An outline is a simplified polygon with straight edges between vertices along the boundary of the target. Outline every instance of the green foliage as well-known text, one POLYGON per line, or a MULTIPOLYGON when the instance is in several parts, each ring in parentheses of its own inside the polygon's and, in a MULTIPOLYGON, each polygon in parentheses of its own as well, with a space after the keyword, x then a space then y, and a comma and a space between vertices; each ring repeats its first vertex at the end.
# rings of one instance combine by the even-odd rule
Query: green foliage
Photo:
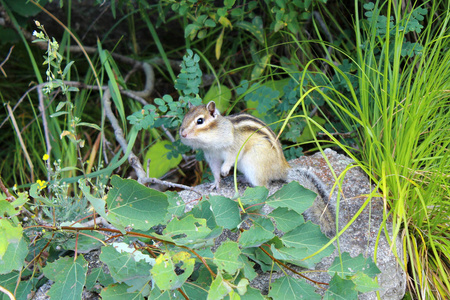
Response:
MULTIPOLYGON (((178 128, 181 124, 188 103, 195 105, 199 105, 202 101, 198 95, 201 82, 202 72, 198 63, 200 59, 198 55, 194 54, 192 50, 187 49, 187 53, 183 58, 181 69, 175 84, 175 88, 181 92, 182 96, 179 97, 178 101, 174 101, 171 95, 165 95, 161 98, 156 98, 154 101, 155 104, 146 105, 140 110, 127 117, 128 121, 138 129, 158 128, 164 125, 170 128, 178 128)), ((174 156, 178 156, 177 152, 172 151, 174 156)))
POLYGON ((87 266, 87 262, 82 256, 78 256, 75 260, 70 257, 63 257, 52 263, 50 263, 43 269, 43 273, 46 277, 54 282, 47 295, 55 299, 80 299, 81 297, 86 280, 87 266))
POLYGON ((313 7, 317 5, 317 3, 326 3, 328 0, 309 0, 305 1, 299 0, 290 1, 280 0, 265 0, 266 4, 270 7, 275 16, 275 19, 272 23, 270 27, 274 32, 277 32, 284 28, 286 28, 294 34, 298 34, 302 28, 302 23, 303 23, 311 18, 311 12, 313 7))
MULTIPOLYGON (((96 241, 100 239, 106 241, 96 245, 102 250, 98 259, 108 267, 109 274, 104 274, 98 267, 87 276, 87 262, 79 253, 76 259, 69 257, 52 257, 42 271, 36 270, 34 275, 21 281, 20 291, 29 291, 28 282, 41 275, 54 281, 48 294, 57 299, 80 299, 84 285, 89 289, 95 289, 92 280, 105 287, 101 292, 102 297, 148 297, 163 297, 167 291, 181 290, 190 295, 202 295, 214 300, 228 295, 232 297, 247 296, 260 298, 261 294, 247 285, 257 275, 253 268, 257 264, 262 270, 271 270, 273 263, 288 263, 313 269, 316 263, 333 252, 334 247, 330 246, 313 257, 304 259, 323 247, 329 240, 320 231, 318 226, 309 222, 305 223, 300 214, 310 206, 316 195, 294 182, 283 187, 280 191, 269 197, 267 189, 261 187, 250 189, 244 194, 242 201, 251 213, 246 220, 248 229, 240 231, 241 215, 238 202, 219 196, 209 196, 202 200, 192 212, 184 213, 172 191, 165 194, 143 186, 135 181, 114 176, 111 180, 112 187, 102 205, 107 207, 108 213, 101 212, 108 222, 122 230, 113 230, 113 234, 124 236, 124 241, 139 238, 142 248, 132 248, 125 242, 105 243, 108 238, 88 232, 93 230, 111 232, 110 229, 78 227, 74 225, 66 226, 57 224, 45 226, 46 230, 60 235, 76 230, 80 233, 86 232, 86 241, 76 237, 77 243, 64 243, 66 251, 86 252, 89 239, 96 241), (225 241, 212 253, 210 249, 225 228, 241 235, 236 241, 225 241), (278 208, 267 216, 261 209, 263 203, 278 208), (275 237, 275 225, 286 232, 283 236, 275 237), (163 226, 163 231, 154 232, 154 225, 163 226)), ((2 258, 2 280, 8 288, 17 277, 15 270, 23 271, 25 256, 33 257, 58 241, 55 235, 45 234, 34 238, 36 245, 29 249, 27 240, 37 234, 31 225, 26 230, 14 226, 10 220, 2 219, 0 223, 4 232, 2 245, 14 248, 15 255, 6 251, 2 258)), ((336 263, 329 271, 351 279, 358 290, 363 291, 377 288, 367 283, 367 278, 373 278, 377 273, 374 264, 360 258, 352 259, 344 255, 342 267, 336 263)), ((295 299, 302 293, 314 297, 320 297, 305 280, 283 277, 272 283, 269 295, 276 298, 280 295, 292 295, 295 299)), ((81 189, 92 203, 93 197, 83 184, 81 189)), ((25 197, 13 205, 23 205, 25 197)))
POLYGON ((63 56, 58 52, 59 48, 59 45, 55 38, 51 39, 46 33, 44 27, 37 21, 35 21, 38 29, 43 30, 38 32, 34 30, 33 35, 37 38, 32 42, 36 43, 39 42, 43 42, 47 43, 48 47, 46 52, 44 65, 47 65, 47 72, 46 70, 47 82, 43 89, 44 94, 48 94, 60 87, 63 94, 74 91, 78 91, 77 87, 69 87, 65 84, 63 80, 67 75, 70 70, 70 68, 74 61, 69 62, 62 71, 61 66, 63 60, 63 56), (52 72, 52 67, 56 69, 52 72))
POLYGON ((112 188, 108 194, 106 201, 109 211, 108 217, 114 225, 120 228, 129 226, 139 230, 149 230, 149 228, 162 222, 166 214, 168 206, 167 196, 162 193, 155 190, 149 189, 144 186, 137 184, 134 180, 126 179, 122 179, 117 176, 113 176, 111 182, 112 188), (151 216, 148 212, 152 212, 151 216))
MULTIPOLYGON (((314 292, 314 287, 299 279, 294 278, 286 276, 275 280, 271 287, 268 295, 274 299, 281 299, 281 294, 283 299, 305 299, 305 297, 308 299, 321 299, 321 296, 314 292)), ((350 297, 346 299, 351 299, 350 297)))
MULTIPOLYGON (((361 47, 357 48, 355 58, 351 65, 352 73, 342 72, 342 68, 336 69, 342 85, 347 85, 347 91, 333 91, 335 96, 326 98, 328 104, 333 109, 348 132, 355 132, 357 147, 361 150, 360 166, 366 171, 382 192, 391 209, 389 214, 394 216, 393 240, 401 236, 409 259, 416 262, 416 267, 409 267, 411 279, 410 288, 418 298, 439 298, 449 290, 450 282, 448 275, 449 231, 440 229, 447 227, 450 208, 448 204, 449 140, 447 135, 449 114, 447 93, 449 70, 448 38, 448 22, 450 18, 448 9, 441 15, 435 2, 430 6, 415 6, 404 12, 395 0, 382 3, 364 5, 367 20, 357 23, 356 38, 361 47), (424 269, 428 269, 425 281, 419 282, 424 269), (410 41, 409 35, 418 37, 410 41), (442 25, 438 30, 436 24, 442 25), (447 246, 441 247, 442 242, 447 246)), ((349 282, 350 278, 335 274, 333 280, 347 284, 349 293, 353 294, 373 284, 370 274, 352 277, 355 281, 349 282), (356 289, 355 282, 363 285, 356 289)), ((402 264, 405 268, 408 262, 404 260, 402 264)), ((351 155, 350 148, 343 147, 351 155)))
POLYGON ((173 144, 168 141, 159 141, 150 147, 144 157, 144 168, 145 170, 149 169, 149 177, 155 178, 159 178, 165 174, 172 169, 178 166, 182 159, 181 154, 174 157, 172 155, 169 159, 167 156, 171 151, 167 146, 171 146, 173 144), (147 164, 150 159, 150 165, 147 164))

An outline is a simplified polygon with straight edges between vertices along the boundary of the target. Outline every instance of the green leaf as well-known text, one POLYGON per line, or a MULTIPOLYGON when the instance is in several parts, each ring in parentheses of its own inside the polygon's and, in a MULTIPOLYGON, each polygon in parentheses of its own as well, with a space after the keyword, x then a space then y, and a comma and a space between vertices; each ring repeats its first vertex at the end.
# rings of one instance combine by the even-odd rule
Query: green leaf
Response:
POLYGON ((223 227, 227 229, 232 229, 236 228, 241 221, 238 205, 236 202, 228 198, 221 196, 211 196, 209 200, 216 221, 218 225, 223 227))
POLYGON ((147 163, 150 158, 149 173, 149 177, 158 178, 162 176, 172 169, 178 166, 182 159, 181 155, 178 155, 169 159, 167 155, 171 151, 165 146, 170 146, 173 144, 169 141, 165 140, 161 140, 152 145, 146 153, 144 160, 144 169, 147 170, 147 163))
POLYGON ((97 130, 97 131, 101 131, 101 129, 97 124, 84 122, 80 122, 79 124, 78 122, 78 126, 82 126, 91 128, 97 130))
POLYGON ((68 115, 69 113, 65 111, 59 111, 61 112, 57 112, 50 115, 51 118, 53 118, 63 115, 68 115))
POLYGON ((211 203, 208 201, 202 201, 194 207, 192 211, 192 215, 196 218, 206 219, 208 228, 213 229, 217 227, 217 224, 215 220, 214 215, 211 209, 211 203))
POLYGON ((211 285, 208 294, 207 300, 216 300, 222 299, 232 291, 232 289, 227 282, 223 280, 222 274, 219 272, 214 280, 211 285))
POLYGON ((5 219, 0 219, 0 274, 5 274, 10 272, 13 270, 21 270, 24 264, 24 260, 28 253, 28 248, 23 236, 23 230, 20 224, 14 227, 9 220, 5 219))
POLYGON ((169 251, 169 252, 160 255, 156 258, 156 262, 151 271, 151 273, 157 286, 162 290, 169 290, 176 289, 182 286, 186 280, 190 277, 194 269, 195 260, 190 253, 182 251, 175 253, 169 251))
POLYGON ((175 292, 170 290, 161 291, 158 287, 157 285, 153 285, 153 287, 150 294, 148 298, 148 300, 166 300, 177 299, 177 297, 175 295, 179 292, 175 292))
POLYGON ((328 270, 328 274, 332 275, 336 272, 340 277, 353 276, 357 272, 362 272, 372 278, 374 278, 381 273, 377 266, 373 261, 371 257, 366 258, 361 254, 353 258, 352 258, 348 252, 344 252, 340 257, 336 257, 333 263, 328 270))
MULTIPOLYGON (((29 300, 28 296, 30 293, 32 288, 36 283, 34 279, 28 280, 20 279, 20 282, 18 286, 17 285, 19 278, 20 273, 16 272, 12 272, 4 275, 0 275, 0 285, 9 291, 13 292, 16 290, 15 294, 16 300, 29 300)), ((0 295, 0 299, 4 300, 11 299, 5 295, 0 295)))
POLYGON ((207 19, 205 22, 205 26, 208 27, 215 27, 216 25, 215 21, 211 19, 207 19))
POLYGON ((255 36, 258 42, 262 45, 264 45, 265 39, 264 41, 264 36, 262 20, 261 17, 258 16, 254 18, 252 23, 244 21, 236 22, 235 27, 243 29, 248 31, 253 35, 255 36))
POLYGON ((115 243, 111 246, 107 246, 103 247, 100 256, 100 260, 108 266, 111 276, 117 281, 126 283, 128 286, 128 292, 143 291, 148 294, 149 290, 148 283, 151 279, 150 269, 154 263, 154 259, 132 248, 128 248, 129 246, 124 243, 115 243))
POLYGON ((265 69, 268 63, 270 62, 271 54, 267 54, 265 55, 258 60, 260 61, 255 61, 256 64, 253 69, 251 75, 251 79, 254 80, 255 80, 261 76, 265 69))
POLYGON ((251 281, 252 280, 255 278, 256 278, 257 274, 254 268, 255 264, 255 263, 251 261, 248 257, 243 254, 242 254, 238 257, 238 261, 240 261, 243 265, 243 271, 245 278, 246 278, 251 281))
POLYGON ((214 254, 214 262, 219 269, 224 271, 231 275, 233 275, 240 269, 244 266, 242 262, 238 260, 238 258, 241 252, 238 243, 231 241, 226 241, 220 245, 214 254))
POLYGON ((280 207, 269 213, 271 214, 267 215, 275 220, 277 229, 286 233, 298 226, 304 223, 304 219, 302 215, 294 211, 284 207, 280 207))
POLYGON ((103 288, 100 295, 102 299, 109 300, 121 300, 126 299, 139 300, 143 300, 145 299, 141 292, 139 291, 130 292, 128 291, 129 287, 127 284, 123 283, 117 284, 119 283, 115 283, 103 288))
POLYGON ((296 248, 290 247, 292 248, 285 247, 275 248, 275 246, 271 244, 272 255, 277 259, 293 264, 306 268, 310 269, 314 268, 315 263, 321 261, 322 256, 317 255, 305 261, 303 259, 312 253, 306 248, 296 248))
POLYGON ((166 215, 169 204, 166 195, 153 189, 145 187, 134 180, 128 179, 122 179, 117 176, 112 176, 111 181, 112 188, 108 193, 106 202, 109 210, 108 219, 113 225, 116 224, 120 226, 130 226, 138 230, 148 230, 153 226, 162 223, 166 215))
POLYGON ((191 215, 188 215, 179 221, 177 218, 172 219, 163 232, 164 235, 172 238, 177 244, 186 245, 201 243, 203 238, 204 240, 212 231, 206 225, 206 219, 201 219, 195 218, 191 215))
MULTIPOLYGON (((14 207, 9 201, 5 200, 0 200, 0 216, 8 216, 10 217, 15 215, 16 213, 16 211, 14 207)), ((0 259, 2 255, 2 245, 0 245, 0 259)))
POLYGON ((251 188, 250 187, 245 190, 243 195, 241 198, 241 202, 242 202, 244 206, 251 206, 258 205, 258 204, 262 206, 265 202, 267 198, 268 193, 268 189, 262 186, 259 186, 251 188))
POLYGON ((27 202, 28 202, 29 198, 28 197, 28 193, 22 192, 20 192, 19 191, 18 196, 11 204, 16 208, 20 207, 27 202))
MULTIPOLYGON (((90 189, 87 185, 87 181, 81 179, 78 181, 79 187, 82 191, 84 195, 91 204, 95 210, 99 215, 105 219, 108 219, 105 208, 106 204, 106 202, 101 198, 94 197, 94 196, 90 194, 90 189)), ((119 226, 121 227, 117 229, 119 229, 123 228, 123 226, 119 226)))
POLYGON ((307 300, 321 299, 321 296, 315 293, 315 288, 302 280, 291 277, 286 276, 275 280, 271 285, 271 288, 268 295, 274 299, 309 299, 307 300))
POLYGON ((70 68, 74 62, 75 61, 70 61, 66 66, 64 69, 62 76, 65 77, 70 70, 70 68))
MULTIPOLYGON (((186 284, 182 286, 183 291, 188 295, 189 299, 206 299, 208 294, 206 290, 200 286, 199 286, 196 284, 186 284)), ((198 281, 195 282, 198 283, 198 281)))
POLYGON ((103 267, 96 267, 98 268, 91 269, 91 273, 87 276, 86 285, 86 289, 90 291, 95 291, 99 292, 100 288, 96 289, 97 283, 101 285, 106 287, 107 286, 114 283, 114 280, 110 274, 104 272, 103 267))
POLYGON ((177 192, 169 191, 164 192, 166 193, 169 204, 166 220, 170 220, 174 217, 181 217, 184 213, 186 204, 177 192))
POLYGON ((86 275, 88 263, 83 256, 79 255, 74 262, 74 257, 63 257, 52 263, 47 264, 43 270, 45 276, 55 282, 47 293, 48 297, 49 296, 53 299, 65 299, 69 300, 72 299, 77 300, 81 298, 86 279, 86 275))
POLYGON ((75 248, 78 253, 87 253, 94 249, 100 248, 102 244, 101 241, 105 236, 98 232, 92 231, 90 232, 85 232, 86 235, 82 234, 78 235, 77 239, 73 238, 66 241, 65 243, 61 244, 62 248, 75 251, 75 248))
POLYGON ((378 283, 376 278, 371 278, 366 274, 361 272, 357 272, 355 275, 350 278, 355 284, 356 286, 356 290, 359 292, 364 293, 377 290, 379 287, 378 283))
POLYGON ((228 8, 230 8, 234 5, 236 0, 224 0, 224 6, 228 8))
MULTIPOLYGON (((25 17, 29 17, 34 16, 40 12, 41 12, 41 9, 37 6, 27 0, 7 0, 5 1, 10 9, 21 16, 25 17)), ((48 2, 48 0, 42 0, 44 1, 39 1, 39 4, 44 7, 48 2)))
POLYGON ((309 221, 302 224, 284 235, 281 239, 284 245, 288 247, 302 248, 305 247, 309 249, 314 252, 318 250, 330 240, 321 232, 321 231, 319 226, 309 221))
POLYGON ((270 219, 264 218, 259 218, 254 221, 252 226, 250 229, 243 232, 239 240, 241 247, 256 247, 268 241, 274 237, 274 233, 273 232, 275 228, 273 224, 270 219))
MULTIPOLYGON (((295 140, 299 143, 313 140, 317 133, 321 131, 321 129, 317 126, 315 124, 311 124, 311 128, 308 126, 306 126, 301 135, 295 140)), ((319 125, 323 125, 326 124, 326 120, 317 116, 313 116, 312 120, 316 121, 319 125)))
POLYGON ((336 273, 331 280, 328 288, 323 298, 325 300, 338 299, 349 300, 354 299, 358 299, 358 293, 355 288, 355 284, 350 280, 343 279, 336 273))
POLYGON ((226 111, 229 105, 230 101, 232 97, 231 91, 227 86, 220 84, 218 85, 212 85, 206 94, 203 98, 203 103, 206 104, 211 101, 215 101, 216 105, 216 106, 220 112, 222 112, 226 111))
POLYGON ((271 196, 268 199, 266 203, 270 206, 274 208, 283 207, 294 210, 299 214, 302 214, 307 208, 311 207, 317 195, 313 192, 307 189, 302 186, 297 182, 294 181, 287 184, 271 196))
POLYGON ((241 299, 250 300, 262 300, 267 299, 262 295, 260 290, 250 287, 248 287, 246 292, 241 299))

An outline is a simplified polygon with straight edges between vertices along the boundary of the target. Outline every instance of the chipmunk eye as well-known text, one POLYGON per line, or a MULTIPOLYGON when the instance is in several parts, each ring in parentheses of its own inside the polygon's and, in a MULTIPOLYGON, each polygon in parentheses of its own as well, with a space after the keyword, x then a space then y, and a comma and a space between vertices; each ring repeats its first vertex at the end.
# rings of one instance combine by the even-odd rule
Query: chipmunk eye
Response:
POLYGON ((198 125, 203 124, 204 120, 203 118, 198 118, 197 120, 197 124, 200 124, 198 125))

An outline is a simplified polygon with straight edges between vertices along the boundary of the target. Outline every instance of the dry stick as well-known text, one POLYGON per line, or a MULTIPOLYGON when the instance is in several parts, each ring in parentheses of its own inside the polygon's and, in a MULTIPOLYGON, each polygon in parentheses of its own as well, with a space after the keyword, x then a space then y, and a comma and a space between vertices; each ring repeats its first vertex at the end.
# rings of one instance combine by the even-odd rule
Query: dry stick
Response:
POLYGON ((23 140, 19 129, 15 119, 11 108, 9 104, 9 103, 6 104, 8 112, 12 122, 21 146, 24 152, 24 154, 30 168, 31 174, 31 181, 34 182, 34 175, 33 170, 34 172, 34 167, 23 140))
POLYGON ((3 193, 6 195, 6 199, 8 202, 12 202, 17 199, 12 195, 9 192, 9 191, 4 184, 1 177, 0 178, 0 190, 4 192, 3 193))
MULTIPOLYGON (((98 86, 94 85, 88 85, 84 83, 80 82, 72 81, 63 81, 64 84, 68 86, 75 87, 82 89, 86 89, 99 90, 98 86)), ((136 95, 134 91, 125 90, 121 88, 118 88, 121 94, 133 99, 137 101, 143 105, 147 105, 148 103, 146 100, 136 95)), ((12 109, 13 113, 29 93, 36 89, 40 90, 50 82, 45 82, 34 86, 26 91, 16 104, 12 109)), ((9 120, 9 114, 3 121, 0 125, 0 128, 9 120)), ((101 86, 102 90, 108 89, 108 86, 101 86)), ((136 93, 143 92, 141 91, 136 93)), ((41 116, 41 114, 38 115, 41 116)))
POLYGON ((11 46, 6 58, 4 60, 0 65, 0 69, 5 77, 7 77, 7 75, 3 68, 3 65, 8 61, 13 49, 14 49, 15 45, 11 46))
MULTIPOLYGON (((106 89, 103 95, 102 101, 105 109, 105 113, 110 122, 110 123, 114 130, 114 134, 117 141, 120 145, 125 155, 128 144, 124 137, 124 133, 112 111, 111 106, 111 95, 109 89, 106 89)), ((139 160, 135 154, 131 151, 129 155, 128 160, 130 164, 136 172, 138 178, 138 182, 140 182, 141 178, 145 178, 146 176, 145 172, 139 160)))
MULTIPOLYGON (((141 163, 136 155, 131 151, 129 155, 128 160, 131 166, 135 171, 138 178, 138 182, 142 184, 151 183, 161 184, 167 186, 172 187, 176 187, 192 191, 200 195, 200 193, 191 187, 180 184, 165 181, 154 178, 149 178, 146 173, 141 163)), ((112 111, 111 106, 111 95, 109 89, 105 90, 105 91, 102 99, 106 115, 109 120, 112 127, 113 127, 115 136, 117 141, 120 145, 125 154, 128 144, 124 136, 123 131, 118 122, 112 111)))
MULTIPOLYGON (((39 111, 41 112, 42 122, 43 120, 44 133, 47 149, 47 155, 50 156, 52 147, 50 141, 50 135, 48 127, 48 124, 45 111, 44 99, 44 95, 42 91, 42 87, 37 89, 38 93, 39 105, 39 111)), ((47 162, 47 169, 50 169, 50 159, 48 159, 47 162)), ((50 175, 48 172, 47 179, 49 182, 50 180, 50 175)))
MULTIPOLYGON (((27 90, 15 105, 12 110, 13 113, 16 109, 21 103, 29 93, 39 87, 41 85, 36 85, 38 86, 34 86, 27 90)), ((9 114, 3 121, 0 125, 0 129, 8 120, 9 118, 9 114)))

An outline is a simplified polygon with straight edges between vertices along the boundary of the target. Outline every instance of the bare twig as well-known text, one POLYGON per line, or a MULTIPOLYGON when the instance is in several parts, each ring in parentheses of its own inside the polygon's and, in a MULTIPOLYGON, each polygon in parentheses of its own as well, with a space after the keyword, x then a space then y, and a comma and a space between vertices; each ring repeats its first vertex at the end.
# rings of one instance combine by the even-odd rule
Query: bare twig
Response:
MULTIPOLYGON (((38 88, 39 85, 35 86, 34 86, 27 90, 15 105, 12 110, 13 113, 16 109, 21 103, 29 93, 37 88, 38 88)), ((0 125, 0 128, 6 123, 9 118, 9 114, 3 121, 0 125)))
POLYGON ((201 193, 197 191, 193 188, 192 187, 181 184, 173 183, 168 181, 164 181, 156 178, 145 177, 147 178, 142 179, 141 182, 143 184, 151 183, 155 184, 159 184, 164 185, 170 187, 174 187, 182 189, 191 191, 199 195, 203 195, 201 193))
POLYGON ((9 202, 13 202, 15 199, 15 197, 9 193, 9 191, 4 184, 1 177, 0 178, 0 190, 3 191, 3 192, 6 196, 6 200, 9 202))
MULTIPOLYGON (((62 81, 66 86, 76 87, 80 89, 88 89, 97 90, 99 89, 97 85, 88 85, 82 82, 70 81, 62 81)), ((26 91, 16 104, 12 109, 13 113, 16 109, 26 97, 29 93, 35 90, 42 90, 43 87, 49 83, 45 82, 34 86, 26 91)), ((137 101, 143 105, 147 105, 149 103, 141 97, 136 95, 134 91, 125 90, 123 89, 119 89, 122 95, 124 95, 132 99, 137 101)), ((3 121, 0 125, 0 128, 6 123, 9 118, 9 114, 3 121)), ((102 90, 108 89, 108 86, 104 85, 106 86, 101 86, 102 90)))
POLYGON ((6 57, 0 65, 0 69, 4 76, 7 77, 7 75, 3 68, 3 65, 8 61, 13 49, 14 49, 15 45, 11 46, 8 53, 6 57))
MULTIPOLYGON (((39 106, 39 110, 41 114, 42 122, 43 120, 44 133, 46 144, 47 152, 46 152, 50 157, 52 146, 51 147, 50 137, 50 133, 48 128, 48 124, 45 111, 44 99, 44 95, 41 87, 37 90, 38 92, 39 106)), ((47 160, 47 168, 50 168, 50 160, 47 160)), ((50 181, 50 174, 48 174, 48 181, 50 181)))
MULTIPOLYGON (((142 184, 151 183, 156 183, 171 187, 176 187, 189 190, 199 194, 201 194, 195 190, 191 187, 183 185, 165 181, 154 178, 149 178, 137 156, 132 152, 129 155, 128 160, 131 166, 135 171, 138 178, 137 181, 142 184)), ((105 91, 102 99, 105 110, 105 113, 111 124, 114 130, 115 136, 117 141, 120 145, 124 154, 129 145, 124 137, 123 131, 118 122, 112 111, 111 106, 111 95, 109 89, 105 91)))

